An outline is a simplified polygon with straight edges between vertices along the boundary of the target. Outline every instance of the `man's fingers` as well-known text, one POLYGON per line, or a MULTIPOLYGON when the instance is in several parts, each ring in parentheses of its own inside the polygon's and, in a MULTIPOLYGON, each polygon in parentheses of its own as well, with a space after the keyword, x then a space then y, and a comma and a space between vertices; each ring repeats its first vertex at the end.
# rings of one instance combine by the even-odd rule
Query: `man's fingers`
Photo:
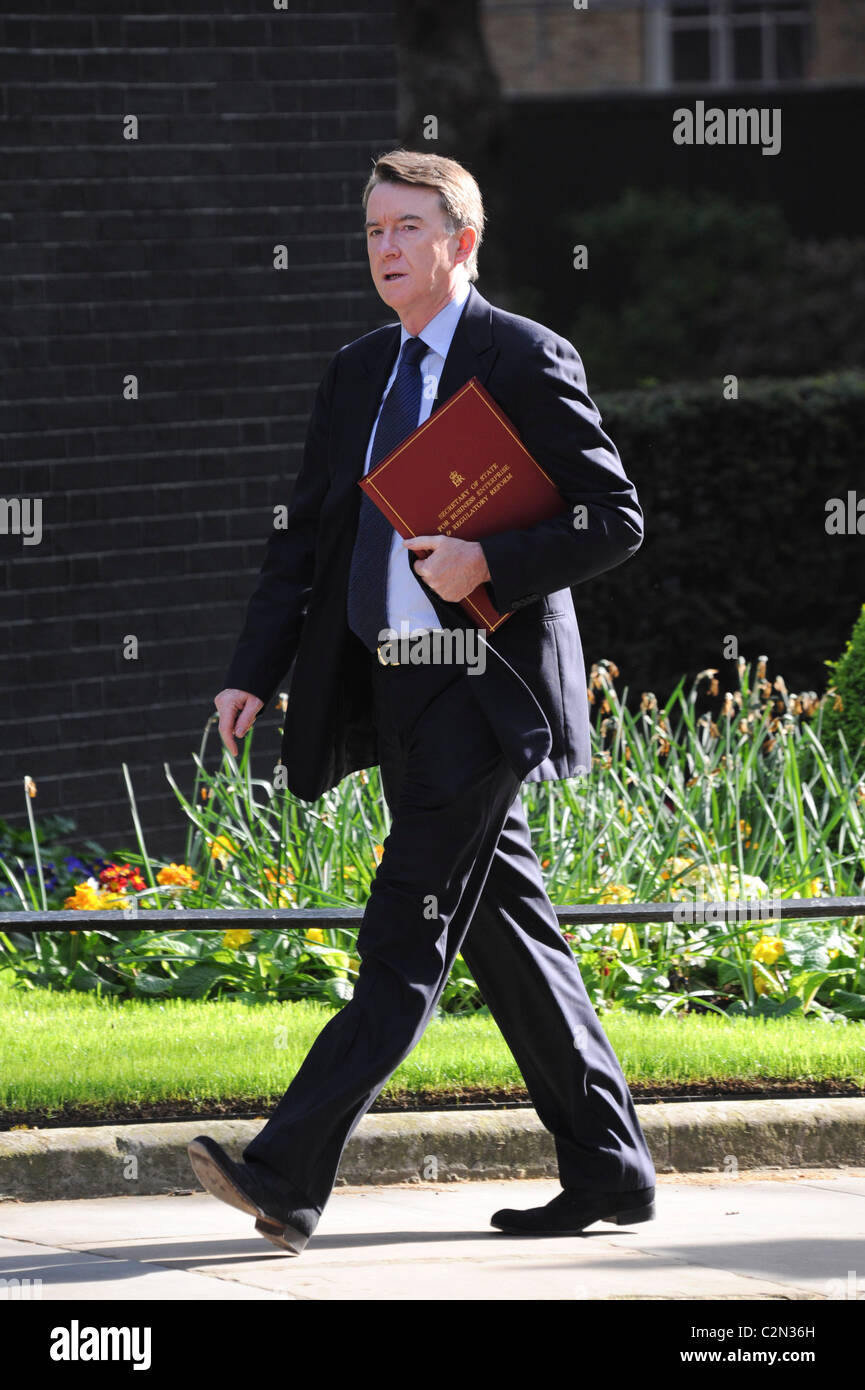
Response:
POLYGON ((262 707, 262 702, 252 695, 248 695, 241 707, 241 711, 235 725, 234 731, 235 737, 243 737, 255 722, 255 718, 262 707))
POLYGON ((406 539, 403 543, 404 547, 410 548, 414 550, 435 550, 440 543, 446 538, 440 535, 434 535, 432 536, 423 536, 406 539))
POLYGON ((236 757, 238 752, 236 738, 244 737, 254 722, 258 712, 263 708, 263 702, 249 692, 222 692, 214 701, 220 714, 218 727, 221 739, 232 756, 236 757))

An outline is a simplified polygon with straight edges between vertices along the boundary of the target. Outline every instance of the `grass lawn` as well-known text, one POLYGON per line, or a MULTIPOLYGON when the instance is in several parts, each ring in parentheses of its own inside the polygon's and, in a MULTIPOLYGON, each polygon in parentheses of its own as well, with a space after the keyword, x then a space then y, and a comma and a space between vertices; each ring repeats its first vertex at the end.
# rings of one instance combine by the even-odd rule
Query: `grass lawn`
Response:
MULTIPOLYGON (((306 1002, 249 1006, 234 1002, 162 1001, 100 1001, 90 993, 12 990, 0 973, 0 1124, 38 1123, 38 1118, 135 1118, 138 1110, 154 1117, 256 1111, 279 1099, 332 1010, 323 1004, 306 1002)), ((840 1026, 797 1017, 771 1021, 693 1015, 680 1019, 623 1012, 604 1017, 604 1026, 635 1096, 698 1083, 748 1083, 743 1089, 759 1089, 768 1082, 865 1088, 865 1023, 840 1026)), ((526 1099, 523 1080, 492 1018, 482 1016, 432 1022, 417 1047, 394 1073, 380 1097, 430 1103, 474 1093, 526 1099)))

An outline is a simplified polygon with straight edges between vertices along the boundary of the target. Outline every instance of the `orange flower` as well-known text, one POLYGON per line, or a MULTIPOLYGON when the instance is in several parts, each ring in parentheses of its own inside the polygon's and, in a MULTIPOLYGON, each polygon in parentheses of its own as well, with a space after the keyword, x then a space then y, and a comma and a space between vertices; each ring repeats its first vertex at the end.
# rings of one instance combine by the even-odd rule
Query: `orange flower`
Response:
POLYGON ((232 855, 237 853, 237 848, 227 836, 221 835, 209 842, 211 849, 211 858, 220 860, 224 862, 232 855))
POLYGON ((187 888, 197 888, 200 881, 194 878, 194 872, 190 867, 183 864, 178 864, 172 861, 169 865, 162 868, 156 875, 156 881, 161 885, 176 887, 180 889, 187 888))
POLYGON ((101 908, 100 893, 94 884, 89 883, 75 884, 73 894, 66 898, 63 904, 64 909, 77 910, 97 910, 101 908))
POLYGON ((91 879, 84 883, 76 885, 73 893, 64 901, 63 908, 73 910, 113 910, 125 908, 130 901, 123 893, 116 893, 109 890, 99 891, 95 881, 91 879))

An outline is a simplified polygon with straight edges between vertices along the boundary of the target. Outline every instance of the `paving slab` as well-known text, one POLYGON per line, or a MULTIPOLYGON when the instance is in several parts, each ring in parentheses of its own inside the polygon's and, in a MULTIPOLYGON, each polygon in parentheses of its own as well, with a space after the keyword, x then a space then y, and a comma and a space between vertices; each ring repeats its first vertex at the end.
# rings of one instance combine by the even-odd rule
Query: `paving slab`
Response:
POLYGON ((626 1300, 630 1299, 822 1301, 865 1296, 865 1167, 840 1170, 763 1170, 738 1177, 658 1175, 656 1221, 628 1228, 597 1224, 578 1237, 513 1237, 489 1227, 490 1215, 501 1206, 539 1206, 560 1191, 558 1181, 546 1179, 395 1184, 335 1188, 314 1236, 299 1259, 284 1255, 255 1234, 250 1218, 203 1193, 40 1202, 0 1201, 0 1278, 41 1278, 43 1299, 124 1299, 453 1300, 626 1300))

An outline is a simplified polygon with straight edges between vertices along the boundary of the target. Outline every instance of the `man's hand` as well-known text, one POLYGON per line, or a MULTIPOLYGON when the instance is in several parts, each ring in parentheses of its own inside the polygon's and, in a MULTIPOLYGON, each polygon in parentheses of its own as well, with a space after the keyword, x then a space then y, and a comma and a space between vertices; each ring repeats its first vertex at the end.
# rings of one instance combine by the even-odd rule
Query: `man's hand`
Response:
POLYGON ((230 688, 222 691, 215 697, 214 703, 220 715, 218 727, 223 743, 235 759, 238 751, 235 738, 243 737, 252 725, 258 713, 263 707, 263 703, 257 696, 245 691, 230 688))
POLYGON ((413 537, 403 542, 404 547, 428 553, 415 565, 415 573, 446 602, 458 602, 491 577, 480 542, 465 541, 441 535, 413 537))

